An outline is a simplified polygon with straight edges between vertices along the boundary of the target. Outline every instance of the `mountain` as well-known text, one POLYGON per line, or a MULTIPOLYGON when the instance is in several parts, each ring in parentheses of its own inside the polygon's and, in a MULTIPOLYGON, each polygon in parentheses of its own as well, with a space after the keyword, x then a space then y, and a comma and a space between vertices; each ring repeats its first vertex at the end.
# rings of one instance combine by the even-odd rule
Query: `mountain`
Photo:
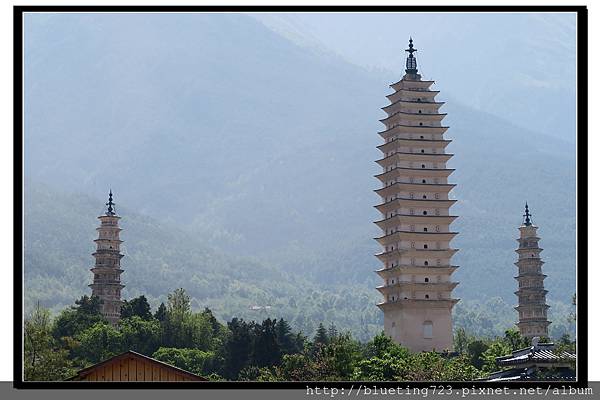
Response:
MULTIPOLYGON (((297 326, 326 318, 365 334, 378 330, 380 314, 376 308, 375 241, 378 197, 371 191, 377 188, 378 130, 388 84, 401 78, 355 66, 321 48, 297 43, 243 14, 192 14, 63 14, 27 15, 25 22, 25 173, 30 186, 26 186, 26 289, 33 298, 47 293, 50 305, 66 304, 75 293, 85 293, 95 219, 108 187, 112 187, 124 218, 154 221, 127 231, 127 246, 142 246, 134 254, 127 294, 147 293, 156 300, 184 282, 200 304, 211 304, 224 319, 256 303, 308 300, 318 314, 302 316, 310 322, 295 322, 297 326), (60 204, 76 192, 87 200, 70 203, 59 219, 34 207, 60 204), (61 241, 56 238, 68 230, 78 232, 61 241), (234 290, 250 292, 243 300, 232 294, 234 290), (197 249, 224 257, 196 254, 197 249)), ((549 297, 563 312, 575 290, 575 144, 513 124, 510 112, 502 118, 464 104, 444 93, 445 81, 436 83, 446 112, 454 174, 458 236, 456 240, 459 286, 455 293, 469 304, 501 298, 510 316, 510 305, 515 303, 515 242, 525 200, 529 201, 542 239, 549 297)), ((290 309, 284 313, 295 318, 303 313, 290 309)))
POLYGON ((415 39, 421 72, 429 79, 434 79, 444 83, 444 92, 469 106, 510 120, 516 125, 568 141, 575 142, 576 51, 576 13, 415 13, 258 13, 248 14, 302 46, 330 49, 349 62, 383 73, 393 73, 404 69, 404 53, 409 35, 415 39))

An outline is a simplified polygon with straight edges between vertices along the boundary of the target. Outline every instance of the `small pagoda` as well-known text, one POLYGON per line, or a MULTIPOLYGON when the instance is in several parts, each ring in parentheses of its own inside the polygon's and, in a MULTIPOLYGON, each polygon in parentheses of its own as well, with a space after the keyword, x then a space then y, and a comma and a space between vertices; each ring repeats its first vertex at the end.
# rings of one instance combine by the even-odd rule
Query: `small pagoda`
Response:
POLYGON ((518 289, 515 293, 518 297, 518 304, 515 308, 519 315, 518 329, 523 337, 548 337, 548 327, 551 322, 547 320, 547 310, 551 307, 546 304, 547 290, 544 289, 544 280, 547 276, 542 273, 542 267, 544 263, 539 256, 542 250, 539 246, 540 239, 537 235, 537 226, 532 224, 532 215, 526 202, 523 223, 519 228, 520 236, 517 240, 519 244, 517 251, 518 260, 515 264, 518 268, 518 274, 515 278, 518 282, 518 289))
POLYGON ((101 302, 101 313, 111 324, 116 325, 120 318, 120 312, 122 303, 121 298, 121 291, 123 287, 120 276, 123 271, 120 265, 120 261, 123 256, 120 252, 120 246, 122 242, 119 237, 121 230, 118 224, 120 218, 116 213, 113 200, 112 190, 110 191, 107 205, 107 210, 104 215, 99 215, 100 225, 97 229, 98 233, 98 238, 94 240, 97 246, 96 251, 92 254, 95 258, 95 264, 91 271, 93 274, 93 283, 88 286, 91 287, 93 296, 97 296, 101 302))
POLYGON ((423 80, 417 68, 416 50, 411 37, 407 51, 406 73, 400 81, 390 85, 395 92, 387 96, 391 104, 382 109, 389 115, 381 121, 386 129, 378 133, 386 142, 377 148, 384 154, 377 162, 384 170, 375 177, 381 181, 382 187, 376 191, 381 197, 381 203, 375 207, 381 212, 381 220, 374 222, 382 229, 382 236, 376 238, 383 250, 376 255, 383 265, 376 273, 383 279, 383 284, 377 288, 384 298, 377 306, 384 312, 384 332, 394 340, 412 351, 452 350, 453 337, 452 328, 452 310, 458 299, 452 298, 452 292, 458 283, 451 280, 451 276, 457 267, 450 261, 457 250, 451 247, 450 242, 458 234, 451 231, 450 225, 458 217, 450 214, 450 207, 456 202, 448 196, 455 185, 447 181, 454 170, 445 166, 452 156, 444 151, 451 141, 443 137, 448 127, 441 124, 446 114, 438 112, 444 103, 434 100, 439 92, 430 88, 435 81, 423 80))

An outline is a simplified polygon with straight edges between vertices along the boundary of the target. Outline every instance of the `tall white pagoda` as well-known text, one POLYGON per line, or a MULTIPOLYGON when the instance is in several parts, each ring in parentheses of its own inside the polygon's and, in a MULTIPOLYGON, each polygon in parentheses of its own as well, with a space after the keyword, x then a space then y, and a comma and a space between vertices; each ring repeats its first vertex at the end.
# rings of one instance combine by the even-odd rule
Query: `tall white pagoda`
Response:
POLYGON ((442 351, 451 349, 453 341, 452 324, 452 310, 458 299, 452 298, 452 292, 458 283, 451 280, 451 275, 457 268, 450 260, 457 250, 452 248, 450 242, 458 234, 450 230, 450 225, 457 217, 450 214, 450 207, 457 201, 449 199, 449 193, 455 185, 447 181, 453 170, 445 166, 452 156, 444 151, 451 141, 443 138, 448 128, 440 123, 446 114, 438 112, 443 103, 434 99, 439 92, 430 89, 434 81, 422 80, 417 68, 416 51, 410 38, 406 62, 406 73, 400 81, 390 86, 395 92, 387 96, 391 104, 383 108, 389 117, 381 120, 386 129, 378 134, 386 141, 377 148, 384 154, 377 162, 384 170, 377 176, 383 187, 375 191, 381 196, 381 203, 375 207, 381 212, 381 220, 374 222, 382 229, 382 235, 375 239, 382 245, 382 251, 376 255, 383 265, 377 272, 383 280, 383 284, 377 288, 383 296, 383 301, 378 305, 384 314, 384 330, 387 335, 412 351, 442 351))

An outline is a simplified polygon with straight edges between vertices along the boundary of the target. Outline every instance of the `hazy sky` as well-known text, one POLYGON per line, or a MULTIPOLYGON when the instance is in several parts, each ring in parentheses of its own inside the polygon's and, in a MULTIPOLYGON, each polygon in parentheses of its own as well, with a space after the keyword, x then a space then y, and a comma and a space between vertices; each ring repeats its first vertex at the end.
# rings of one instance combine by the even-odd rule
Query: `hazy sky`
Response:
POLYGON ((319 46, 334 51, 348 61, 370 69, 381 69, 394 73, 399 79, 404 69, 405 51, 409 35, 414 39, 420 71, 425 78, 438 81, 438 90, 471 106, 512 120, 520 125, 572 141, 575 136, 575 93, 576 13, 313 13, 278 14, 253 14, 273 29, 304 45, 319 46))

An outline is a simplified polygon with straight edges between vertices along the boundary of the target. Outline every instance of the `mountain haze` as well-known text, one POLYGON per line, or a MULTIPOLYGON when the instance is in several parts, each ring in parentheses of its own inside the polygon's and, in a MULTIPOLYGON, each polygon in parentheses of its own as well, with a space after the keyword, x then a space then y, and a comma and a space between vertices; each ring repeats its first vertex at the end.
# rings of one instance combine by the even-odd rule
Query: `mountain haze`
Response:
POLYGON ((403 70, 404 54, 408 36, 414 36, 421 73, 427 77, 444 83, 444 92, 469 106, 510 120, 519 126, 573 142, 575 138, 576 55, 576 13, 431 13, 387 13, 262 13, 250 14, 272 29, 301 45, 329 49, 350 62, 381 73, 393 73, 403 70))

